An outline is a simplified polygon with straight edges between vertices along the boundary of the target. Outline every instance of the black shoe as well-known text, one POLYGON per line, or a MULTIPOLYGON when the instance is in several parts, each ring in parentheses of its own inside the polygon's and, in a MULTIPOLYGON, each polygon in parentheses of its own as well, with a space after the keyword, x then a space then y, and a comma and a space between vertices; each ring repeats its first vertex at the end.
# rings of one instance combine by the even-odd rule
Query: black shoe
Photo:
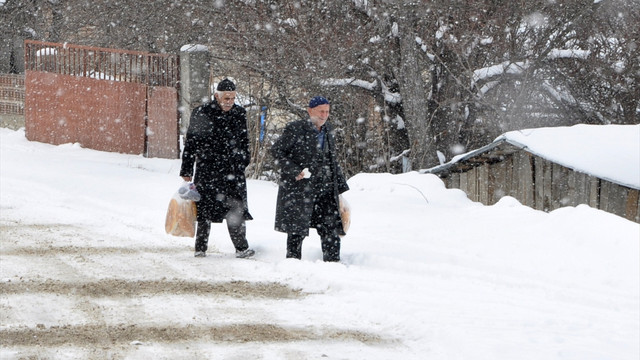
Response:
POLYGON ((248 249, 241 251, 236 250, 236 258, 248 258, 254 255, 255 253, 255 251, 249 248, 248 249))
POLYGON ((206 257, 206 252, 204 251, 196 251, 194 256, 197 257, 206 257))

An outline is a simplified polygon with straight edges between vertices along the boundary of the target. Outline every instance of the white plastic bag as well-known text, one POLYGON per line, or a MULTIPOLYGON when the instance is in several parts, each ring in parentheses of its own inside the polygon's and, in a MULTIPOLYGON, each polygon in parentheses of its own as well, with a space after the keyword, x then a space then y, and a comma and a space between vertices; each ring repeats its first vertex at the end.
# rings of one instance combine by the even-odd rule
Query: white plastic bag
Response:
POLYGON ((351 209, 349 204, 346 200, 342 195, 339 195, 339 210, 343 228, 343 229, 346 234, 350 226, 351 220, 351 209))
POLYGON ((197 211, 195 202, 192 200, 183 199, 178 191, 176 191, 170 201, 167 212, 165 222, 165 229, 166 233, 174 236, 187 237, 194 237, 196 229, 196 219, 197 211))
POLYGON ((179 195, 182 199, 196 201, 200 201, 201 197, 196 188, 195 184, 191 182, 185 182, 178 190, 179 195))

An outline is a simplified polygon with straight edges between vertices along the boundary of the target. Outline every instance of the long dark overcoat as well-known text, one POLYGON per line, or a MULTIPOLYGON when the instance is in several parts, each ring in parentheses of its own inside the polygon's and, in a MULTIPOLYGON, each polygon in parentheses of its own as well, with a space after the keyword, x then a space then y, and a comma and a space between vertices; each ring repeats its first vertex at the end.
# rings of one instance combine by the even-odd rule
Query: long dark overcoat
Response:
POLYGON ((230 198, 243 201, 244 207, 244 217, 246 221, 252 219, 248 209, 245 170, 250 161, 249 145, 245 109, 235 104, 229 112, 223 112, 216 100, 196 108, 192 112, 183 152, 180 176, 192 177, 195 163, 195 176, 193 180, 202 199, 196 203, 198 216, 198 220, 206 219, 215 222, 222 222, 230 209, 226 200, 230 198))
MULTIPOLYGON (((273 145, 271 149, 272 156, 275 158, 280 169, 280 180, 276 208, 275 227, 276 231, 308 236, 310 228, 317 228, 319 219, 313 219, 314 193, 313 177, 320 175, 321 169, 315 168, 319 149, 317 145, 317 132, 309 119, 304 119, 289 123, 285 128, 282 134, 273 145), (301 173, 305 167, 312 173, 311 178, 296 181, 295 177, 301 173)), ((335 200, 331 205, 333 208, 331 213, 335 214, 333 220, 341 235, 344 235, 339 210, 338 196, 349 189, 341 169, 336 159, 336 148, 332 125, 325 122, 326 135, 325 142, 328 147, 330 172, 333 176, 332 187, 335 200)))

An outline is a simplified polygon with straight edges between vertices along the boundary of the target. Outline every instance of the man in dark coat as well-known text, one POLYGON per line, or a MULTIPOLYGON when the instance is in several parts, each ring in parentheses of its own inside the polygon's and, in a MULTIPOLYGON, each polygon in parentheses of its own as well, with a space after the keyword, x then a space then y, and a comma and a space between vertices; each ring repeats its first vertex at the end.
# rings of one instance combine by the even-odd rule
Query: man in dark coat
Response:
POLYGON ((289 123, 271 148, 271 152, 280 168, 280 181, 277 199, 275 230, 287 233, 287 258, 301 259, 302 242, 309 233, 309 228, 315 228, 320 236, 324 261, 336 262, 340 260, 340 236, 345 234, 343 229, 339 211, 339 195, 349 189, 341 169, 336 159, 336 147, 332 125, 326 122, 329 116, 330 104, 324 97, 314 97, 310 102, 307 110, 309 117, 289 123))
POLYGON ((244 172, 250 161, 249 145, 245 109, 235 104, 236 91, 235 83, 225 78, 217 86, 213 101, 193 109, 182 156, 180 175, 186 181, 191 181, 195 163, 195 175, 193 179, 197 190, 201 196, 201 200, 196 202, 197 212, 197 227, 195 239, 195 257, 204 257, 208 248, 208 240, 212 222, 220 223, 226 219, 228 231, 236 251, 236 257, 243 258, 254 255, 254 251, 250 249, 247 241, 245 220, 253 219, 248 210, 246 180, 244 172))

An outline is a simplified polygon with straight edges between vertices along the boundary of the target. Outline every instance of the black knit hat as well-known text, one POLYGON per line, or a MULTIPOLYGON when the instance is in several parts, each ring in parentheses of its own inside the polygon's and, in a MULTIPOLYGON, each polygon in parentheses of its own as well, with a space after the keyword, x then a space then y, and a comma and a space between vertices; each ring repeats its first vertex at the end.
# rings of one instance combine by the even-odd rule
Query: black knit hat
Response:
POLYGON ((234 83, 230 80, 225 78, 225 79, 219 82, 216 88, 217 91, 236 91, 236 87, 234 83))

